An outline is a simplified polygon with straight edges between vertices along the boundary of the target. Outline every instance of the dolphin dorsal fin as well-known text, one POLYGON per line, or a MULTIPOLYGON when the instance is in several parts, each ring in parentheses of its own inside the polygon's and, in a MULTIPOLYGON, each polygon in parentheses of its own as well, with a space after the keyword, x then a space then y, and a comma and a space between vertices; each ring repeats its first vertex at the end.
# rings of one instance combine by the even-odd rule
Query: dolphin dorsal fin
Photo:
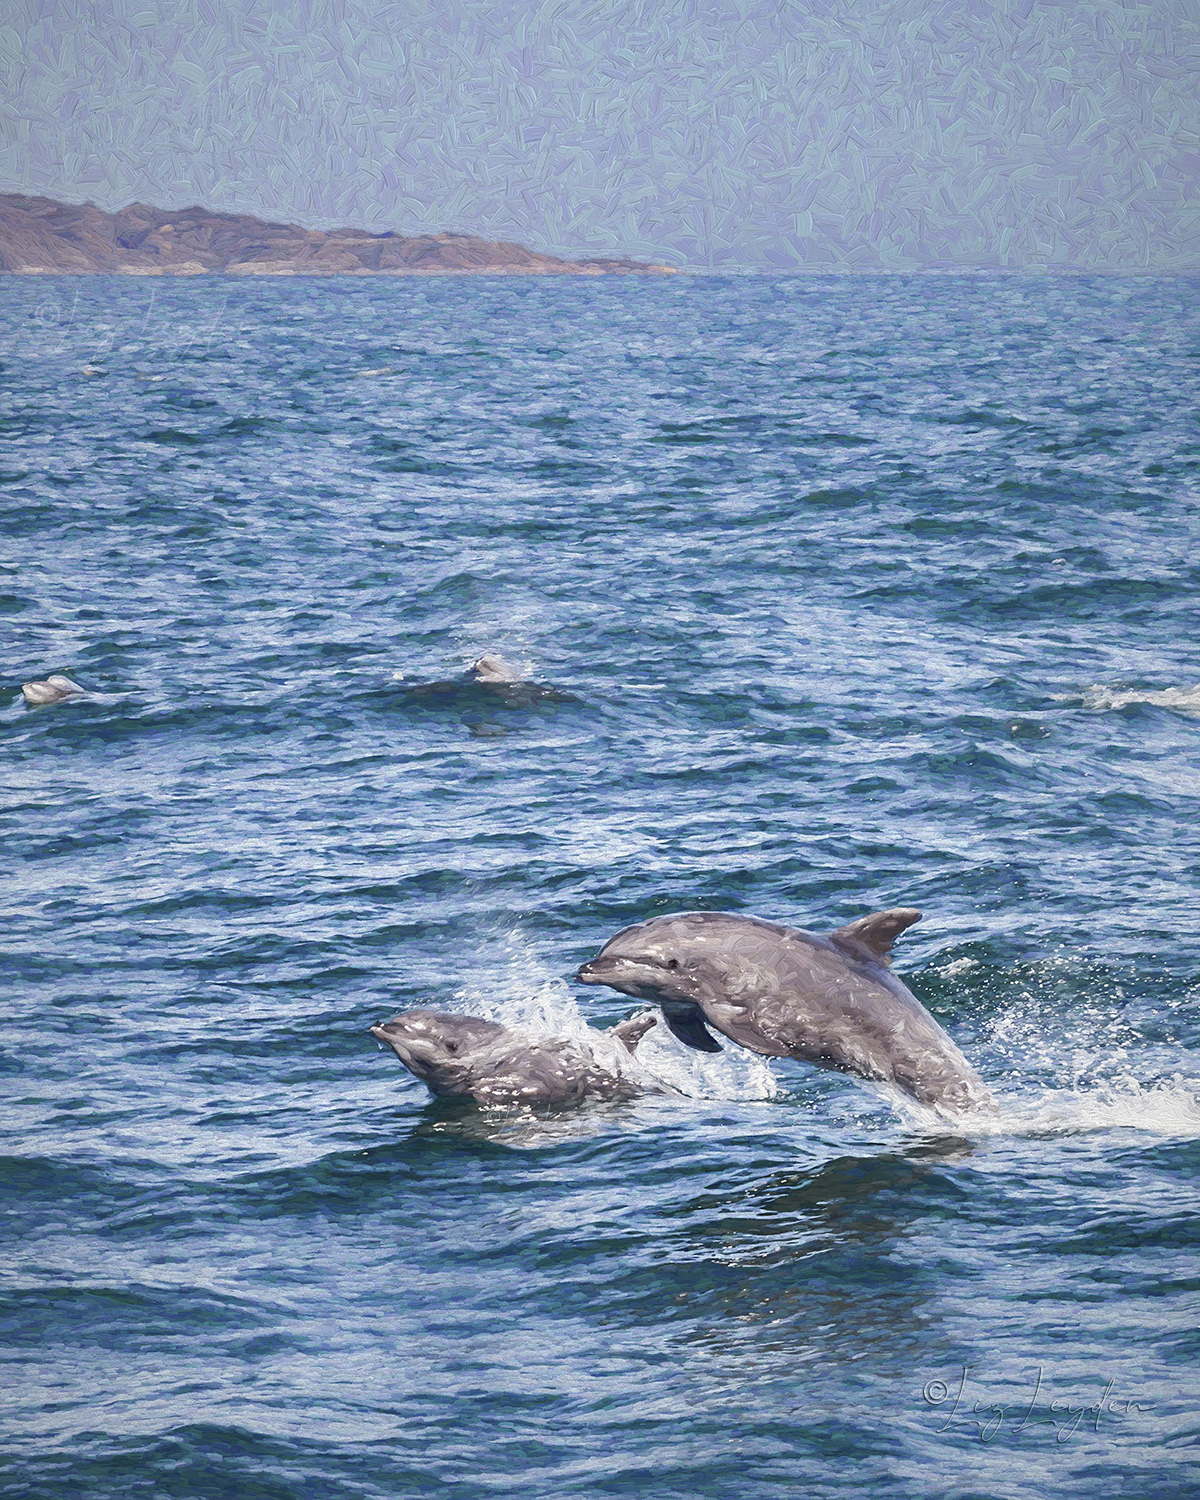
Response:
POLYGON ((624 1044, 628 1051, 634 1052, 638 1043, 647 1031, 657 1024, 657 1015, 653 1012, 641 1012, 625 1019, 610 1029, 609 1034, 624 1044))
POLYGON ((831 941, 854 956, 860 956, 863 949, 872 960, 888 966, 893 943, 898 936, 921 919, 921 912, 911 908, 895 908, 865 916, 838 929, 829 935, 831 941))

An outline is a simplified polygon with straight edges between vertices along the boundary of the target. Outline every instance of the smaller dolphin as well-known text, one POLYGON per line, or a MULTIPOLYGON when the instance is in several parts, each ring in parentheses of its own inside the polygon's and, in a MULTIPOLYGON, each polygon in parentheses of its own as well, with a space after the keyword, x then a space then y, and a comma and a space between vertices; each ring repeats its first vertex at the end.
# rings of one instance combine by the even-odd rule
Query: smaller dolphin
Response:
POLYGON ((55 674, 44 680, 35 680, 23 684, 21 690, 27 704, 31 706, 41 706, 63 701, 73 697, 85 694, 87 690, 66 676, 55 674))
POLYGON ((658 1004, 672 1033, 687 1045, 702 1051, 721 1051, 708 1025, 750 1050, 766 1056, 791 1057, 823 1067, 898 1086, 923 1105, 952 1115, 993 1106, 990 1094, 951 1038, 890 969, 890 953, 895 937, 921 918, 916 909, 900 908, 869 914, 825 936, 734 913, 692 912, 658 917, 620 931, 575 976, 580 983, 608 986, 633 997, 658 1004))
MULTIPOLYGON (((594 1047, 587 1038, 538 1038, 482 1018, 416 1008, 369 1029, 372 1035, 392 1048, 401 1062, 437 1096, 470 1099, 482 1106, 540 1106, 578 1102, 583 1099, 626 1100, 648 1092, 670 1093, 666 1086, 624 1075, 616 1049, 594 1047)), ((600 1036, 611 1038, 632 1055, 640 1038, 657 1022, 652 1012, 644 1012, 627 1019, 600 1036)))

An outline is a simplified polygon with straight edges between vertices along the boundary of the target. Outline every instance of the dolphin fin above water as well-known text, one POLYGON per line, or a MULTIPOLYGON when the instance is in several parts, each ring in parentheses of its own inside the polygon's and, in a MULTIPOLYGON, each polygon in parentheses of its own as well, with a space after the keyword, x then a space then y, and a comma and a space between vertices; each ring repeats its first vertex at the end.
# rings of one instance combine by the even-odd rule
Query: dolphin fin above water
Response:
POLYGON ((638 1044, 647 1032, 657 1024, 657 1016, 652 1010, 643 1010, 627 1018, 609 1029, 607 1034, 622 1043, 630 1053, 635 1053, 638 1044))
POLYGON ((856 957, 865 957, 889 968, 893 944, 898 936, 921 919, 921 912, 911 908, 896 908, 871 914, 850 923, 829 934, 829 940, 841 949, 856 957))

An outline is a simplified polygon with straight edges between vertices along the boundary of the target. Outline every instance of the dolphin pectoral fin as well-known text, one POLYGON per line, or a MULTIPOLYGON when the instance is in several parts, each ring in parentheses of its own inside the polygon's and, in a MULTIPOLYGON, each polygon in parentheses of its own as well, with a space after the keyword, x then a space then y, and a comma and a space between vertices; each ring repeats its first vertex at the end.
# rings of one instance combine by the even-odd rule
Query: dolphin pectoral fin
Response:
POLYGON ((705 1026, 703 1017, 698 1007, 688 1006, 668 1009, 663 1006, 663 1014, 669 1029, 679 1040, 692 1049, 710 1053, 724 1051, 723 1047, 718 1043, 705 1026))
POLYGON ((911 908, 898 908, 870 914, 844 926, 829 934, 830 941, 853 957, 862 956, 861 950, 866 950, 866 956, 885 966, 889 964, 893 943, 898 936, 921 919, 921 912, 911 908))

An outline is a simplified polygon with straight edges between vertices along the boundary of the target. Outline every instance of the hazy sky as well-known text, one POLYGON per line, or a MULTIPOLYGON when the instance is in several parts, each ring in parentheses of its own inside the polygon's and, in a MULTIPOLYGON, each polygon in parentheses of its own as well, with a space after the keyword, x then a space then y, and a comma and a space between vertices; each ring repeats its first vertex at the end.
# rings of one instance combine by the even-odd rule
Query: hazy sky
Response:
POLYGON ((449 0, 445 5, 346 0, 0 0, 0 187, 118 208, 135 199, 171 208, 197 203, 321 227, 350 223, 409 232, 454 229, 570 254, 614 251, 691 267, 896 270, 932 267, 1200 271, 1200 0, 774 0, 607 0, 449 0))

